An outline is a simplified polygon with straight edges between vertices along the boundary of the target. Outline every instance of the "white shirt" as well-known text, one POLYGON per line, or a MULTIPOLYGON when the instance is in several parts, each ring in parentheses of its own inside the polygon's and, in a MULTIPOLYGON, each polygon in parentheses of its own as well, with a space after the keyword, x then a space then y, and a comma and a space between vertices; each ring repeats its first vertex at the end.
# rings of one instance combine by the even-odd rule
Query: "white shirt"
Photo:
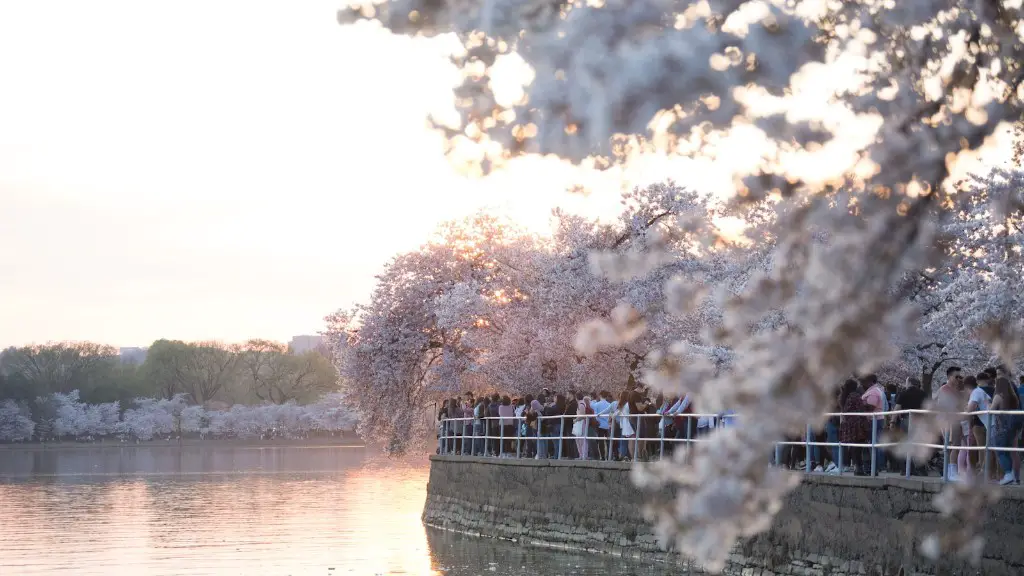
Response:
MULTIPOLYGON (((970 393, 969 403, 976 403, 978 411, 990 410, 991 398, 981 387, 977 387, 970 393)), ((987 430, 990 426, 990 421, 994 418, 993 415, 987 414, 979 414, 978 417, 982 422, 987 430)))
POLYGON ((629 404, 627 403, 622 408, 619 419, 619 426, 622 436, 627 437, 634 436, 635 432, 629 420, 629 404))

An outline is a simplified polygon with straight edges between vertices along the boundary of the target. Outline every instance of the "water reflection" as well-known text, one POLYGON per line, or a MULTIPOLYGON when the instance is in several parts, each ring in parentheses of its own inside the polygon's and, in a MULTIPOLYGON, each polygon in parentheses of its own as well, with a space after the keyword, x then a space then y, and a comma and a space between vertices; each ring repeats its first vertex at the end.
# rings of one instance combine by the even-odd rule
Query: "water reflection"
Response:
POLYGON ((485 574, 663 574, 667 568, 638 566, 616 558, 561 553, 424 529, 420 521, 428 472, 426 460, 392 461, 364 449, 320 448, 129 447, 114 449, 80 449, 64 451, 0 451, 0 574, 25 575, 67 573, 86 576, 108 574, 195 575, 267 574, 272 575, 406 574, 462 576, 485 574))

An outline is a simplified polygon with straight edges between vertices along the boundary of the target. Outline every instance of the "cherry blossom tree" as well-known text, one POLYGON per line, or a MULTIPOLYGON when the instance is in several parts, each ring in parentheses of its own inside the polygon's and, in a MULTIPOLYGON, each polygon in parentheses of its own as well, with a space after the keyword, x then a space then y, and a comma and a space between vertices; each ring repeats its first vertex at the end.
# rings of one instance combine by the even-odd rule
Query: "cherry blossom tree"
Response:
MULTIPOLYGON (((691 352, 685 341, 651 357, 647 378, 667 390, 689 389, 710 405, 734 408, 742 425, 725 429, 698 447, 692 466, 666 462, 636 475, 643 486, 677 488, 676 501, 650 510, 660 535, 713 570, 721 570, 735 541, 766 530, 796 478, 765 466, 772 442, 822 419, 835 385, 850 372, 869 370, 898 355, 894 342, 909 340, 920 310, 909 300, 906 273, 938 266, 951 255, 940 248, 941 231, 933 210, 951 188, 950 172, 960 155, 978 149, 1004 122, 1021 117, 1024 46, 1018 35, 1022 15, 1019 3, 954 0, 802 2, 623 0, 587 2, 393 0, 341 11, 340 20, 374 19, 395 33, 431 36, 453 32, 464 47, 452 60, 465 74, 456 92, 456 121, 438 121, 453 151, 474 144, 483 170, 514 156, 531 153, 554 154, 572 162, 606 164, 629 159, 629 145, 655 143, 674 151, 706 153, 723 136, 753 129, 764 138, 761 164, 737 176, 738 201, 778 196, 777 237, 769 268, 752 275, 737 292, 721 291, 713 296, 723 320, 701 345, 731 351, 731 364, 681 370, 680 359, 691 352), (491 81, 509 61, 521 61, 530 72, 520 99, 510 105, 497 97, 491 81), (821 81, 825 77, 843 78, 843 85, 821 81)), ((1013 304, 995 293, 972 309, 967 325, 981 319, 978 335, 1008 362, 1020 349, 1020 326, 1004 314, 1013 304)), ((613 340, 626 343, 643 335, 640 318, 623 312, 608 330, 590 330, 580 349, 613 340)), ((612 276, 637 275, 659 258, 646 252, 616 266, 612 276)), ((682 280, 674 288, 681 301, 702 305, 700 286, 682 280)), ((996 292, 1002 287, 995 268, 974 278, 996 292)), ((949 540, 961 553, 979 550, 968 539, 949 540)), ((962 507, 981 510, 989 494, 979 488, 976 501, 962 507)))
POLYGON ((27 406, 21 405, 12 400, 5 400, 0 403, 0 442, 12 442, 27 441, 32 438, 35 430, 35 424, 31 419, 31 415, 27 406))
POLYGON ((347 400, 361 416, 359 433, 398 449, 409 439, 424 437, 429 423, 422 416, 422 408, 431 400, 482 385, 477 369, 492 337, 503 328, 501 317, 491 313, 494 309, 522 299, 519 279, 529 273, 533 239, 506 221, 482 213, 463 221, 446 224, 435 239, 416 251, 397 256, 380 276, 369 303, 328 317, 325 339, 331 349, 341 377, 346 384, 347 400))

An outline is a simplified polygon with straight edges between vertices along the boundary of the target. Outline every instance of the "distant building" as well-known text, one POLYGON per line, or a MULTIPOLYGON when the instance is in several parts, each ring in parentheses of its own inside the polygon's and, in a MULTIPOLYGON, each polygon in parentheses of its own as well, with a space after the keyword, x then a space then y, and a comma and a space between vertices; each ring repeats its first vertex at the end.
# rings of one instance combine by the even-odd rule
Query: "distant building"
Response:
POLYGON ((119 358, 122 363, 127 364, 141 365, 145 362, 147 355, 148 348, 132 347, 123 347, 119 349, 119 358))
POLYGON ((298 336, 294 336, 289 343, 289 350, 294 354, 304 354, 311 351, 316 351, 322 346, 322 337, 318 335, 300 335, 298 336))

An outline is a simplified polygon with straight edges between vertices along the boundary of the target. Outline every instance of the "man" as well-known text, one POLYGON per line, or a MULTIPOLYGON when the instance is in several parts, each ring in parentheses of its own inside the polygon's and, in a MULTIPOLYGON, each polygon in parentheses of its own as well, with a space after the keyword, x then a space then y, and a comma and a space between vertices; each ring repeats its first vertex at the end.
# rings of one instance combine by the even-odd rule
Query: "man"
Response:
MULTIPOLYGON (((918 410, 922 409, 924 402, 927 397, 921 386, 921 380, 911 377, 906 379, 906 387, 896 395, 894 411, 907 410, 918 410)), ((903 432, 908 432, 909 415, 905 414, 896 417, 896 423, 903 432)))
MULTIPOLYGON (((888 402, 885 391, 879 382, 876 374, 868 374, 861 379, 861 384, 865 391, 860 398, 871 407, 873 412, 879 413, 888 411, 888 402)), ((882 433, 884 429, 886 416, 877 416, 874 420, 873 424, 875 432, 874 441, 880 444, 882 433)), ((875 448, 876 469, 876 473, 885 468, 885 451, 881 448, 875 448)))
POLYGON ((607 459, 607 440, 610 430, 610 424, 608 415, 612 410, 611 393, 603 389, 591 403, 591 407, 595 413, 598 425, 597 434, 601 439, 597 441, 599 451, 601 459, 607 459))
MULTIPOLYGON (((896 395, 894 411, 907 410, 918 410, 922 409, 924 402, 927 397, 921 386, 921 380, 911 377, 906 379, 906 387, 896 395)), ((912 414, 904 414, 896 416, 894 423, 905 435, 909 433, 910 429, 910 423, 914 417, 912 414)), ((914 473, 917 474, 921 471, 919 466, 914 465, 914 473)))
MULTIPOLYGON (((947 382, 939 388, 937 396, 938 407, 945 412, 954 413, 961 411, 963 392, 962 393, 963 379, 960 366, 951 366, 946 370, 947 382)), ((952 447, 961 446, 965 437, 964 423, 957 417, 946 434, 950 449, 946 473, 947 479, 954 482, 959 479, 956 462, 960 452, 952 447)))

